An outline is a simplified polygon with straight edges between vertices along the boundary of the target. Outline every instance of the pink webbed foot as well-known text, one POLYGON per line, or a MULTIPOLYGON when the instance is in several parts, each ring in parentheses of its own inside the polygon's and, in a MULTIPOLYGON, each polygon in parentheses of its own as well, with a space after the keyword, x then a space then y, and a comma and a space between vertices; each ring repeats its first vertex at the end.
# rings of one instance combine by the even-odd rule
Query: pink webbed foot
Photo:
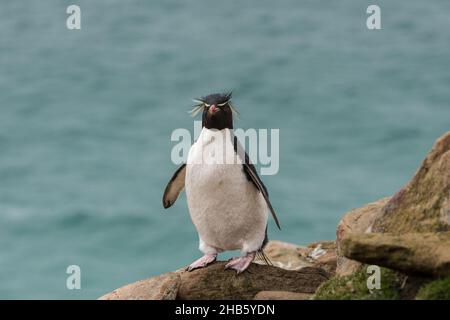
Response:
POLYGON ((237 274, 241 273, 246 270, 255 257, 255 252, 251 252, 244 256, 232 258, 225 266, 225 269, 231 268, 237 271, 237 274))
POLYGON ((206 254, 203 256, 195 261, 186 268, 187 271, 191 271, 198 268, 202 268, 215 261, 217 257, 217 254, 206 254))

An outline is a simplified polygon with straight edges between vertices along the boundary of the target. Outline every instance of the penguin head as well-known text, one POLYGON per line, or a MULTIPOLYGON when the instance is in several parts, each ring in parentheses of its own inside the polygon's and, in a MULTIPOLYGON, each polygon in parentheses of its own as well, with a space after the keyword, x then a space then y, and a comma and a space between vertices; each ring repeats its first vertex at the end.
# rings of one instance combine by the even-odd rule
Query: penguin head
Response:
POLYGON ((237 113, 231 103, 231 99, 232 93, 223 93, 225 94, 215 93, 193 100, 198 103, 191 112, 195 115, 202 110, 202 127, 209 129, 214 129, 221 130, 226 128, 231 129, 233 128, 233 113, 237 113))

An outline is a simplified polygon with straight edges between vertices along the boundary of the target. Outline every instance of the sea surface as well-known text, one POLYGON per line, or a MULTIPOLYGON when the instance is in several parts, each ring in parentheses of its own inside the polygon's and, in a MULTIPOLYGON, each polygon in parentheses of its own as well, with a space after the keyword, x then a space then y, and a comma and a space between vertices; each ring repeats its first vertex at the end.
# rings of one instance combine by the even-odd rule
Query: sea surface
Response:
POLYGON ((178 165, 171 162, 171 133, 178 128, 193 130, 193 118, 188 115, 193 98, 210 93, 233 90, 233 101, 242 116, 234 123, 237 128, 280 129, 280 161, 278 174, 262 177, 283 227, 280 232, 270 220, 268 237, 299 244, 335 238, 336 224, 347 211, 392 194, 410 179, 435 140, 450 128, 450 2, 446 0, 361 1, 287 0, 208 1, 204 0, 162 1, 77 0, 17 1, 1 0, 0 5, 0 299, 92 299, 128 283, 182 267, 200 256, 197 234, 189 218, 184 193, 172 208, 164 211, 161 201, 163 189, 178 165), (381 7, 382 30, 368 30, 366 26, 368 4, 377 4, 381 7), (81 30, 68 30, 66 9, 72 3, 81 7, 81 30), (81 269, 81 290, 67 290, 68 265, 78 265, 81 269))

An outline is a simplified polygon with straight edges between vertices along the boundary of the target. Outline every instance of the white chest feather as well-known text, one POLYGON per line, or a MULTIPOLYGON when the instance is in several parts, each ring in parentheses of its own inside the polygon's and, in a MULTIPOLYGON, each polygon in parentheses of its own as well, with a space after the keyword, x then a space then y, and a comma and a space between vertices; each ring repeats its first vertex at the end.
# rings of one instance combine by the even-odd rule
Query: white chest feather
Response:
POLYGON ((197 141, 191 148, 188 157, 185 186, 189 211, 193 222, 199 234, 201 241, 221 251, 239 249, 245 252, 255 251, 260 248, 265 236, 265 231, 267 224, 267 206, 260 192, 246 177, 241 163, 236 162, 236 156, 233 145, 233 133, 229 129, 219 130, 203 129, 197 141))

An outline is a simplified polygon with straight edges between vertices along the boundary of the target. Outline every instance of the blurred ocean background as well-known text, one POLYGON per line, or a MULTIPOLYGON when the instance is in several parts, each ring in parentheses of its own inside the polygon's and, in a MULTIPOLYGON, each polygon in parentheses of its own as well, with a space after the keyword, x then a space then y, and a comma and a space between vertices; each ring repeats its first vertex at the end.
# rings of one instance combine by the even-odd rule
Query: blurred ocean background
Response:
POLYGON ((376 1, 382 12, 382 30, 372 32, 366 28, 366 7, 374 1, 281 0, 215 1, 198 0, 164 1, 77 0, 19 1, 1 0, 0 5, 0 298, 92 299, 128 283, 179 268, 199 257, 197 235, 188 215, 184 194, 170 210, 162 209, 161 198, 164 187, 177 166, 170 161, 172 131, 177 128, 193 129, 193 119, 188 114, 192 98, 217 91, 234 90, 234 102, 241 114, 236 128, 280 128, 280 170, 276 176, 262 176, 284 228, 279 232, 270 220, 269 238, 301 244, 335 238, 335 227, 341 216, 350 209, 392 194, 408 181, 435 140, 450 128, 450 1, 376 1), (74 32, 66 28, 66 7, 70 4, 80 5, 82 13, 82 29, 74 32), (73 264, 81 266, 81 290, 66 290, 66 267, 73 264))

